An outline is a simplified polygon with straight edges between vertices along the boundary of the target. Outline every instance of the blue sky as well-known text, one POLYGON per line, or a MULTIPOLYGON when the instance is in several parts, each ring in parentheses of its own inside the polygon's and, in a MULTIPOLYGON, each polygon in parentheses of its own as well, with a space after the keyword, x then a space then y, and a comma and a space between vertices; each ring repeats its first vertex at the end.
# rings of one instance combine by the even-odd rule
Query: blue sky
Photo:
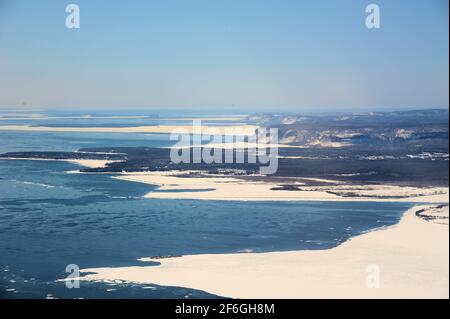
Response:
POLYGON ((0 107, 15 107, 24 104, 35 107, 64 109, 75 108, 175 108, 294 111, 329 110, 335 111, 428 108, 449 108, 449 81, 448 0, 376 1, 381 10, 381 29, 370 30, 365 27, 365 7, 372 1, 350 0, 188 0, 132 1, 76 0, 72 1, 40 0, 0 0, 0 107), (78 4, 81 11, 81 28, 77 30, 65 28, 65 6, 70 3, 78 4))

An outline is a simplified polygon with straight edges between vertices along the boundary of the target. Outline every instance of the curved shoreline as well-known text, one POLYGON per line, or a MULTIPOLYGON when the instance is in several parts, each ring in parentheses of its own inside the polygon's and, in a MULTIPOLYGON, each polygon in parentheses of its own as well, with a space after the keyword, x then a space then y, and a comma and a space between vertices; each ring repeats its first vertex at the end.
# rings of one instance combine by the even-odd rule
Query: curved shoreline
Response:
MULTIPOLYGON (((216 254, 193 255, 162 259, 142 258, 141 261, 159 262, 160 266, 85 269, 81 272, 95 273, 84 276, 81 280, 104 281, 119 280, 134 283, 184 287, 205 291, 216 295, 237 298, 448 298, 449 278, 449 246, 448 225, 436 224, 415 216, 420 212, 426 211, 428 216, 434 217, 434 212, 428 212, 429 206, 415 206, 406 212, 398 224, 387 228, 376 229, 352 238, 332 249, 316 251, 297 251, 262 253, 216 254), (375 264, 380 273, 380 288, 367 288, 366 283, 375 264)), ((162 173, 125 174, 117 178, 152 184, 157 184, 173 189, 183 187, 192 182, 187 192, 153 192, 148 194, 167 194, 174 196, 212 193, 195 191, 196 180, 169 175, 171 180, 160 180, 156 183, 154 177, 167 178, 162 173)), ((103 162, 94 160, 73 160, 72 163, 93 167, 103 162)), ((336 197, 329 199, 318 196, 320 192, 310 191, 309 195, 317 201, 336 200, 336 197)), ((219 182, 227 182, 236 192, 236 179, 222 177, 219 182)), ((435 202, 448 202, 448 188, 447 195, 436 195, 435 202)), ((280 200, 266 195, 265 190, 259 194, 265 196, 266 200, 280 200)), ((254 188, 253 183, 242 183, 245 189, 254 188)), ((359 199, 338 197, 337 200, 354 201, 359 199)), ((204 182, 211 178, 201 178, 201 187, 205 187, 204 182)), ((422 200, 431 202, 430 196, 423 196, 422 200)), ((392 201, 412 201, 407 198, 392 201)), ((287 200, 307 200, 295 198, 287 198, 287 200)), ((333 187, 331 181, 321 180, 330 183, 327 187, 333 187)), ((296 194, 291 191, 282 191, 288 194, 296 194)), ((359 200, 367 201, 367 197, 359 200)))
POLYGON ((190 176, 185 174, 189 172, 177 172, 169 171, 162 172, 123 173, 112 178, 160 186, 157 189, 145 195, 146 198, 169 199, 177 199, 247 201, 345 201, 349 202, 362 201, 429 203, 443 203, 448 201, 449 189, 444 187, 408 187, 404 186, 376 184, 377 185, 352 184, 331 180, 320 180, 324 185, 318 187, 307 184, 318 180, 313 178, 301 178, 302 182, 291 182, 300 188, 294 191, 290 190, 277 190, 281 182, 265 181, 255 181, 232 177, 218 175, 190 176), (207 192, 201 192, 200 189, 211 189, 207 192))
POLYGON ((94 273, 80 278, 83 280, 98 281, 120 280, 128 282, 184 287, 205 291, 213 294, 235 298, 449 298, 449 230, 447 225, 435 224, 417 217, 416 212, 429 206, 416 206, 408 210, 397 225, 365 233, 355 237, 332 249, 316 251, 301 251, 258 253, 191 255, 175 258, 160 259, 142 258, 141 261, 155 261, 161 264, 157 266, 82 269, 82 272, 94 273), (368 288, 367 283, 371 280, 374 270, 379 272, 379 288, 368 288))
MULTIPOLYGON (((331 180, 307 177, 298 178, 287 182, 295 186, 296 190, 279 189, 284 182, 268 180, 253 180, 235 176, 203 174, 196 176, 190 176, 188 171, 149 171, 147 172, 124 172, 115 174, 106 172, 94 174, 109 174, 112 178, 132 182, 142 183, 157 186, 157 189, 146 194, 144 198, 167 199, 181 199, 235 201, 323 201, 370 202, 374 201, 381 202, 441 203, 448 203, 449 187, 429 187, 407 186, 384 184, 362 184, 348 183, 336 180, 331 180)), ((26 160, 49 161, 62 161, 90 168, 104 167, 109 163, 121 161, 119 160, 62 159, 30 158, 0 158, 0 160, 26 160)), ((78 171, 71 171, 68 173, 82 173, 78 171)))

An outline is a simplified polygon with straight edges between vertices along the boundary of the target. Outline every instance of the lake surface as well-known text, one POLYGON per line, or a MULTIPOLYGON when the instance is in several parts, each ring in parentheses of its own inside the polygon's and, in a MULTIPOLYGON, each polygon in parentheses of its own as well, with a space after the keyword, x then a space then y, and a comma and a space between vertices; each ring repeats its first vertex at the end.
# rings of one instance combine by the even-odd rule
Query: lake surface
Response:
MULTIPOLYGON (((77 264, 81 268, 113 266, 148 265, 135 259, 151 256, 241 252, 258 252, 333 248, 351 237, 376 228, 395 224, 412 204, 404 203, 360 202, 356 203, 320 202, 261 202, 174 200, 149 199, 142 196, 153 190, 155 186, 111 179, 111 175, 66 173, 78 169, 78 165, 57 161, 0 160, 0 298, 199 298, 216 297, 203 292, 182 288, 120 283, 81 283, 81 289, 69 289, 56 279, 66 278, 65 268, 69 264, 77 264)), ((160 147, 172 145, 167 135, 103 133, 21 132, 0 131, 0 153, 11 151, 73 151, 83 147, 134 146, 160 147)))

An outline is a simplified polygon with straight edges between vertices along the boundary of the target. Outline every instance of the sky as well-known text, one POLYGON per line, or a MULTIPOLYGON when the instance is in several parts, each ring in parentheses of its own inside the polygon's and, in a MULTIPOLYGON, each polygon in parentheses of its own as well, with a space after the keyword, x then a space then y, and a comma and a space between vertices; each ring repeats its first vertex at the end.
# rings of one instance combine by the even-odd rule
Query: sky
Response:
POLYGON ((449 79, 448 0, 376 1, 380 8, 380 29, 368 29, 365 25, 367 0, 190 0, 128 1, 84 0, 0 0, 0 108, 36 107, 62 110, 69 109, 101 108, 116 109, 149 108, 252 111, 357 111, 401 109, 449 108, 449 79), (66 29, 66 5, 76 3, 80 9, 80 29, 66 29))

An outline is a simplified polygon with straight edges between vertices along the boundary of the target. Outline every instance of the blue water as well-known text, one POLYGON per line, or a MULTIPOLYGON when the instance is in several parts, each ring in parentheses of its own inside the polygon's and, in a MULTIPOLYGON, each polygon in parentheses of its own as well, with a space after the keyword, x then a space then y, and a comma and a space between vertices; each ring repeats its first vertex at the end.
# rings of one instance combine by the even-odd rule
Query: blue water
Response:
MULTIPOLYGON (((155 186, 112 179, 108 174, 67 174, 79 168, 75 164, 53 161, 0 160, 0 298, 43 298, 47 297, 70 298, 193 298, 217 297, 204 292, 183 288, 148 285, 89 283, 81 282, 81 289, 67 289, 64 284, 55 280, 66 277, 65 268, 67 264, 76 264, 83 268, 113 266, 146 265, 135 259, 149 256, 236 252, 250 251, 257 252, 332 248, 353 236, 372 229, 397 223, 402 215, 411 205, 406 203, 273 202, 238 202, 144 199, 143 195, 153 190, 155 186)), ((166 135, 4 132, 0 131, 0 152, 15 151, 72 151, 81 147, 112 146, 170 146, 166 135)))

